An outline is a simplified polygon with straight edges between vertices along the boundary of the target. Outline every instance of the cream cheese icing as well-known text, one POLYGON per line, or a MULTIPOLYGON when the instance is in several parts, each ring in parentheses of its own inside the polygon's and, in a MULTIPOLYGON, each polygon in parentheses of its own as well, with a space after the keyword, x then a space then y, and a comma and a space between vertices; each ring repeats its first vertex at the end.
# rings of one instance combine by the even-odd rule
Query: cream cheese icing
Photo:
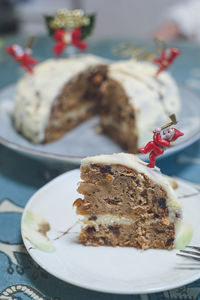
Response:
POLYGON ((107 226, 117 224, 119 225, 124 224, 129 225, 134 222, 133 217, 132 219, 127 217, 122 216, 118 216, 110 214, 103 214, 101 215, 96 215, 97 219, 95 220, 90 220, 90 216, 84 216, 84 217, 81 221, 81 223, 90 225, 94 225, 94 226, 98 225, 102 225, 107 226))
POLYGON ((157 184, 162 186, 168 194, 167 204, 169 212, 169 218, 172 222, 176 220, 176 213, 180 214, 181 210, 181 204, 176 195, 171 185, 165 176, 163 176, 158 167, 152 168, 148 168, 146 163, 139 159, 136 155, 132 154, 124 153, 116 153, 118 154, 106 155, 90 156, 82 160, 81 165, 86 166, 93 164, 121 165, 130 168, 137 171, 141 176, 145 175, 149 177, 153 181, 157 184))

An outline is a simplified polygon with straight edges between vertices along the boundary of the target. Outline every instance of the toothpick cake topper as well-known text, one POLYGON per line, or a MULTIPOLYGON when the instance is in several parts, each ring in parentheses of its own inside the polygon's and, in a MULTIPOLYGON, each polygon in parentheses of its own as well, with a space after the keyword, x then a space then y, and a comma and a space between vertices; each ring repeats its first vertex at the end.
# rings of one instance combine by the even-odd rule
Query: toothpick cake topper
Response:
POLYGON ((113 49, 113 51, 114 55, 124 57, 128 57, 128 56, 135 60, 140 60, 151 61, 164 49, 165 45, 165 43, 157 38, 154 38, 154 44, 155 48, 154 51, 148 51, 148 48, 144 46, 138 47, 137 48, 134 44, 127 42, 120 43, 118 46, 113 49))
POLYGON ((147 47, 141 46, 143 47, 137 47, 133 45, 134 44, 128 42, 124 42, 120 44, 115 48, 113 49, 113 53, 117 56, 126 57, 130 57, 135 60, 153 61, 153 62, 159 66, 157 71, 156 72, 155 76, 158 76, 162 71, 167 69, 174 61, 177 56, 181 54, 180 50, 176 48, 166 48, 166 46, 165 42, 157 38, 154 38, 155 50, 151 52, 147 51, 147 47), (156 58, 157 55, 161 56, 160 57, 156 58))
POLYGON ((83 10, 77 9, 75 10, 59 9, 55 16, 45 16, 45 18, 49 33, 52 37, 56 43, 53 48, 53 51, 56 57, 57 56, 61 55, 66 48, 71 45, 77 48, 83 52, 87 47, 87 43, 83 40, 90 35, 94 27, 96 15, 92 14, 88 15, 84 14, 83 10))
POLYGON ((19 45, 18 44, 14 44, 6 47, 5 50, 7 53, 11 55, 13 59, 17 61, 22 68, 23 68, 28 72, 32 74, 33 74, 33 66, 37 64, 39 62, 31 56, 32 51, 31 48, 34 40, 34 36, 31 36, 28 40, 26 45, 24 49, 19 45))
POLYGON ((155 63, 159 66, 157 71, 155 75, 156 76, 157 76, 164 70, 168 69, 169 67, 174 61, 177 57, 177 56, 181 54, 181 51, 179 49, 175 48, 166 48, 166 44, 165 47, 161 50, 160 57, 161 58, 154 58, 153 61, 155 63))
POLYGON ((145 154, 149 153, 149 158, 150 162, 147 166, 150 168, 154 168, 155 166, 157 156, 159 156, 163 154, 165 149, 166 148, 170 147, 171 142, 173 142, 185 134, 174 128, 169 128, 169 127, 178 123, 176 119, 176 118, 175 114, 173 114, 168 117, 171 119, 171 122, 164 125, 160 128, 156 128, 153 132, 154 133, 153 137, 153 141, 148 142, 146 146, 144 148, 140 148, 139 151, 145 154))
POLYGON ((141 53, 143 53, 146 49, 146 47, 135 47, 134 44, 127 42, 122 42, 124 43, 120 43, 117 47, 113 48, 113 51, 112 51, 114 55, 122 57, 131 57, 133 59, 138 60, 136 59, 141 59, 141 53))

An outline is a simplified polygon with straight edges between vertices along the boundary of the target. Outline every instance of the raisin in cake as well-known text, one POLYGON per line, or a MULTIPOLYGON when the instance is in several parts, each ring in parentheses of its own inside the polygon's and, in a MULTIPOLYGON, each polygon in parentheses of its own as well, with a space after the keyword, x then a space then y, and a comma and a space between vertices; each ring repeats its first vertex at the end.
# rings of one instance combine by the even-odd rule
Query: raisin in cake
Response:
POLYGON ((82 160, 81 169, 81 181, 77 191, 84 196, 84 199, 79 198, 74 203, 77 213, 83 216, 82 220, 83 224, 81 232, 79 236, 79 241, 86 245, 94 245, 127 246, 145 249, 152 248, 171 249, 174 245, 177 227, 180 227, 181 217, 181 205, 175 194, 175 193, 166 177, 160 173, 158 168, 152 169, 148 168, 145 163, 132 154, 119 153, 111 155, 101 155, 92 157, 88 157, 82 160))
POLYGON ((102 58, 90 55, 84 55, 73 58, 53 60, 48 60, 36 66, 33 75, 27 74, 18 84, 16 98, 16 104, 14 112, 14 123, 17 130, 34 143, 43 143, 55 140, 82 122, 97 114, 100 116, 100 125, 103 131, 124 149, 135 154, 138 148, 143 147, 148 140, 152 138, 152 131, 161 124, 168 122, 168 115, 172 113, 178 113, 180 108, 180 101, 177 87, 173 79, 167 72, 163 72, 157 77, 154 76, 157 68, 153 63, 130 60, 115 62, 109 64, 102 58))

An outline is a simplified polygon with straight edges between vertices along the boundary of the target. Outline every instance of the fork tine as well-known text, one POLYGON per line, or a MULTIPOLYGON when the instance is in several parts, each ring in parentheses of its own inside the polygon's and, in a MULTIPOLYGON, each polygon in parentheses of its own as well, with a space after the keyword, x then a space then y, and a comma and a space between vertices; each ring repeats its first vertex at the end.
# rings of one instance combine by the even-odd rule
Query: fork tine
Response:
POLYGON ((186 246, 186 248, 190 248, 195 250, 200 251, 200 247, 192 246, 186 246))
POLYGON ((193 255, 200 256, 200 252, 190 251, 184 250, 180 250, 181 253, 184 253, 193 255))
POLYGON ((189 255, 182 254, 178 253, 175 254, 179 256, 180 256, 194 260, 199 262, 200 260, 200 258, 189 255))

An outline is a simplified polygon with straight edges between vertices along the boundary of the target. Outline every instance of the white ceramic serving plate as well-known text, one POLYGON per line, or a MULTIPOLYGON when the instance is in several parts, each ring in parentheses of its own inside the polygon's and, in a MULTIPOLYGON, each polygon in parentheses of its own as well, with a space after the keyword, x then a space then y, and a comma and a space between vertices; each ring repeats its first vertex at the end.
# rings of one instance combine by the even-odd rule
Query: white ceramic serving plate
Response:
MULTIPOLYGON (((125 294, 139 294, 157 292, 179 287, 200 278, 200 264, 199 264, 176 255, 177 250, 150 250, 142 251, 134 248, 110 247, 101 246, 101 247, 84 246, 76 241, 80 230, 79 225, 75 226, 69 233, 61 237, 61 233, 64 232, 76 222, 78 218, 72 205, 74 201, 80 195, 76 192, 77 184, 80 180, 80 171, 77 169, 66 173, 58 177, 46 185, 32 196, 25 208, 22 220, 22 227, 26 225, 24 221, 28 211, 41 214, 50 222, 51 229, 47 234, 52 244, 55 248, 55 252, 49 253, 34 248, 32 243, 23 236, 24 243, 27 250, 33 259, 44 269, 59 279, 78 286, 89 289, 103 292, 125 294)), ((200 195, 196 190, 189 185, 180 181, 179 186, 176 192, 182 203, 184 220, 191 224, 194 229, 194 235, 191 244, 200 246, 200 229, 199 225, 200 195)), ((34 235, 28 233, 28 238, 32 239, 34 235)))
MULTIPOLYGON (((123 150, 106 136, 101 134, 96 134, 96 130, 98 126, 98 118, 93 118, 74 129, 68 133, 59 140, 45 145, 35 145, 25 139, 24 137, 17 133, 12 123, 12 112, 14 104, 16 85, 12 85, 5 88, 0 91, 0 143, 8 147, 25 155, 42 160, 44 162, 67 164, 65 163, 79 163, 82 158, 89 155, 108 154, 120 152, 123 150)), ((182 109, 179 117, 179 123, 177 127, 183 131, 185 135, 177 141, 173 147, 172 147, 163 153, 162 158, 181 150, 195 142, 200 136, 200 120, 199 116, 200 106, 200 100, 198 96, 189 90, 182 87, 180 87, 180 96, 182 100, 182 109)), ((138 156, 143 159, 148 157, 140 153, 138 156)))

